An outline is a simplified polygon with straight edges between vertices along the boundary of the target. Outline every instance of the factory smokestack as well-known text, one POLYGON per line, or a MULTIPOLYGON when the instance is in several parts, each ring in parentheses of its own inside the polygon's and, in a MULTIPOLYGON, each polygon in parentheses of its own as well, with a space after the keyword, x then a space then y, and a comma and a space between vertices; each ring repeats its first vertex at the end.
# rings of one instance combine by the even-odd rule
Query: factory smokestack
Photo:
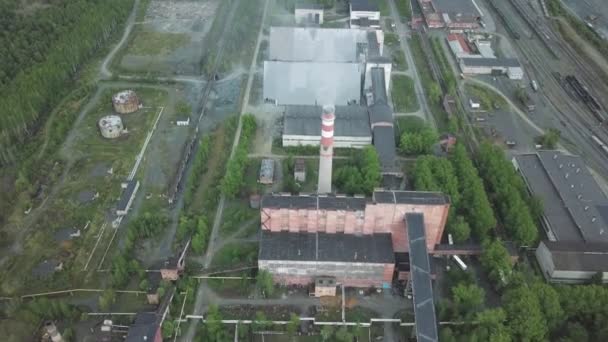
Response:
POLYGON ((320 155, 319 169, 318 188, 318 194, 324 194, 331 193, 332 175, 333 142, 335 114, 335 107, 332 105, 323 105, 321 134, 320 155))

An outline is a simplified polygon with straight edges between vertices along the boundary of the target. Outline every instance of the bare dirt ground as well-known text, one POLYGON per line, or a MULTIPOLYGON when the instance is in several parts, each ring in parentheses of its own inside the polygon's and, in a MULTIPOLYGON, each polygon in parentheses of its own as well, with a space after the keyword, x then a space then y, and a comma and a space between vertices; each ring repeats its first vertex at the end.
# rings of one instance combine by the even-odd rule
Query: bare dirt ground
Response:
POLYGON ((600 71, 606 76, 608 76, 608 61, 606 56, 602 56, 596 49, 583 38, 578 35, 572 28, 564 18, 557 18, 557 19, 564 29, 566 36, 565 38, 573 44, 575 49, 581 53, 600 71))
POLYGON ((200 74, 200 67, 204 49, 203 44, 205 35, 210 28, 219 3, 219 0, 199 1, 170 1, 152 0, 143 21, 136 24, 134 35, 127 46, 122 59, 118 62, 121 70, 136 72, 151 72, 164 74, 195 75, 200 74))

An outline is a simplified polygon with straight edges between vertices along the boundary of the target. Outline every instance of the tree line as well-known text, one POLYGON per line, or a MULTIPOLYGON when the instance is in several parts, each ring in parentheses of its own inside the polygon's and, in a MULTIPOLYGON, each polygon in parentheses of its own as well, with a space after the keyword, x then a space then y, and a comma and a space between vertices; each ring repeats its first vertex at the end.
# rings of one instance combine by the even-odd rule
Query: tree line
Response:
POLYGON ((221 190, 224 195, 229 198, 234 198, 239 192, 245 184, 244 173, 249 163, 248 154, 249 148, 256 131, 257 126, 256 121, 254 116, 250 114, 244 114, 242 118, 242 127, 239 142, 234 155, 233 158, 228 161, 225 174, 221 181, 221 190))
POLYGON ((0 118, 0 163, 6 164, 20 159, 20 144, 36 133, 45 121, 48 114, 68 92, 73 78, 77 77, 81 67, 101 48, 124 21, 133 5, 133 0, 109 0, 105 1, 83 0, 57 2, 49 8, 35 11, 35 15, 27 15, 19 13, 18 8, 6 1, 0 4, 3 22, 2 48, 10 52, 0 54, 3 58, 0 71, 3 75, 0 102, 1 113, 0 118), (8 69, 14 70, 7 74, 8 69))
POLYGON ((379 157, 375 147, 368 145, 362 149, 352 153, 351 163, 337 168, 333 173, 333 183, 340 191, 350 195, 361 194, 371 195, 374 189, 380 185, 381 179, 381 169, 379 157))

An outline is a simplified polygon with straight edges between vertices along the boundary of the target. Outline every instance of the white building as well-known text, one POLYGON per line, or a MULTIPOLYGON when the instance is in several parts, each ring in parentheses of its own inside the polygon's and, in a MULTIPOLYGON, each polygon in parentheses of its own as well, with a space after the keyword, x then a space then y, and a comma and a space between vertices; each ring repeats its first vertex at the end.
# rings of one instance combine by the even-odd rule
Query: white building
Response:
POLYGON ((459 62, 460 67, 463 74, 472 75, 507 75, 510 79, 519 80, 523 79, 523 70, 517 59, 507 58, 461 58, 459 62))
POLYGON ((474 98, 469 98, 469 104, 471 109, 480 109, 481 106, 480 101, 474 98))
POLYGON ((377 4, 373 3, 369 0, 350 0, 350 28, 380 28, 380 12, 377 4))
POLYGON ((295 6, 295 20, 298 25, 315 24, 319 25, 323 24, 324 16, 324 11, 323 6, 306 1, 299 1, 295 6))

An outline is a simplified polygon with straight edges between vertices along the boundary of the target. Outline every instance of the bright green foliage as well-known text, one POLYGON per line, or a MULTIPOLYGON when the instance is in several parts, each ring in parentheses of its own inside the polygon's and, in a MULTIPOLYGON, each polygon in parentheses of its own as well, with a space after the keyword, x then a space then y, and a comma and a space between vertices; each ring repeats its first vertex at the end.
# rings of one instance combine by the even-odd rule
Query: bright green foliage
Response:
POLYGON ((510 332, 505 325, 506 321, 506 315, 503 309, 489 309, 478 313, 476 317, 478 323, 471 335, 476 337, 478 341, 507 342, 513 341, 512 340, 510 332))
POLYGON ((175 322, 170 320, 165 320, 162 325, 162 335, 163 339, 167 339, 173 336, 175 332, 175 322))
POLYGON ((531 290, 538 296, 542 311, 547 323, 549 329, 552 330, 559 327, 562 323, 565 317, 565 314, 561 306, 559 294, 554 287, 540 280, 535 282, 531 286, 531 290))
POLYGON ((221 184, 221 190, 224 195, 229 198, 234 198, 241 189, 244 184, 244 173, 248 163, 248 156, 247 156, 250 145, 256 131, 257 126, 254 115, 249 114, 242 115, 242 128, 238 145, 233 158, 229 160, 226 169, 226 173, 222 179, 221 184))
POLYGON ((483 252, 480 258, 480 262, 488 276, 494 283, 499 288, 507 284, 511 275, 512 269, 512 265, 509 253, 500 240, 494 240, 492 241, 486 241, 483 246, 483 252))
POLYGON ((457 216, 456 219, 451 222, 448 226, 448 230, 452 235, 455 242, 458 243, 463 242, 469 239, 471 231, 469 224, 465 220, 463 216, 457 216))
POLYGON ((329 325, 326 325, 321 329, 321 333, 322 341, 329 341, 330 339, 333 335, 334 331, 334 327, 329 325))
POLYGON ((401 135, 399 147, 402 152, 407 155, 425 154, 430 153, 432 146, 436 143, 438 138, 436 132, 430 127, 427 126, 416 132, 405 132, 401 135))
POLYGON ((268 271, 264 270, 259 270, 257 275, 256 277, 256 281, 257 285, 262 292, 265 296, 272 296, 275 290, 274 281, 271 274, 268 271))
POLYGON ((289 322, 286 326, 286 331, 289 337, 293 337, 295 334, 298 328, 300 323, 300 319, 296 314, 292 313, 291 312, 289 322))
POLYGON ((452 297, 455 311, 458 315, 458 316, 466 319, 470 318, 483 307, 485 296, 485 291, 476 285, 472 284, 459 284, 452 288, 452 297))
POLYGON ((543 135, 539 136, 536 140, 538 144, 542 145, 544 149, 555 149, 558 143, 561 136, 561 132, 557 129, 551 128, 543 135))
POLYGON ((211 305, 208 310, 206 319, 205 328, 204 334, 206 338, 205 341, 212 341, 216 342, 225 341, 228 337, 226 333, 225 329, 221 321, 223 319, 216 305, 211 305))
POLYGON ((379 158, 377 152, 373 146, 367 146, 353 155, 353 164, 344 166, 336 169, 333 174, 333 181, 335 186, 343 192, 351 195, 358 194, 371 194, 376 187, 380 184, 381 178, 381 170, 379 158))
POLYGON ((459 187, 461 196, 461 200, 463 204, 462 209, 465 216, 469 218, 472 230, 476 237, 481 240, 485 239, 490 231, 496 226, 496 220, 491 206, 483 185, 483 183, 477 172, 477 170, 468 156, 464 147, 462 144, 458 144, 454 149, 450 158, 459 181, 459 187))
POLYGON ((202 253, 205 249, 207 245, 209 234, 210 234, 207 222, 206 217, 200 216, 197 222, 196 231, 192 238, 191 245, 194 252, 198 254, 202 253))
POLYGON ((343 326, 336 331, 335 336, 336 341, 341 342, 349 342, 353 340, 353 334, 349 331, 347 327, 343 326))
POLYGON ((495 200, 496 205, 498 208, 500 215, 510 237, 519 243, 525 245, 532 245, 538 240, 538 230, 536 226, 527 201, 529 199, 526 188, 521 178, 517 173, 512 165, 506 158, 503 151, 499 148, 488 144, 482 144, 478 154, 479 170, 495 200))
POLYGON ((548 334, 547 322, 543 314, 539 298, 532 289, 525 285, 523 285, 507 291, 503 297, 503 306, 507 316, 507 324, 511 331, 513 339, 517 341, 544 341, 548 334))

